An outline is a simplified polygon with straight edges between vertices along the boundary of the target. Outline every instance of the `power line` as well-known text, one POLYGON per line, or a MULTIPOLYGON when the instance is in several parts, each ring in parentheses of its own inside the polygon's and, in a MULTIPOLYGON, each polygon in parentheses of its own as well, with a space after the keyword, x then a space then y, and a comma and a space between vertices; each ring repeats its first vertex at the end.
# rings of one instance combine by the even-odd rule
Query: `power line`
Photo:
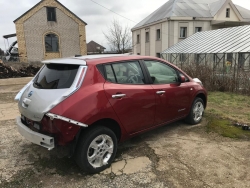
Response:
MULTIPOLYGON (((118 14, 117 15, 126 19, 134 23, 138 23, 126 17, 121 15, 122 14, 119 14, 108 8, 100 4, 93 0, 89 0, 96 4, 114 13, 114 14, 118 14)), ((163 35, 175 37, 180 37, 177 35, 169 34, 162 32, 161 31, 162 35, 163 35)))
POLYGON ((137 23, 132 20, 128 18, 117 13, 110 9, 109 9, 106 7, 92 0, 91 1, 100 6, 118 15, 132 22, 137 23))

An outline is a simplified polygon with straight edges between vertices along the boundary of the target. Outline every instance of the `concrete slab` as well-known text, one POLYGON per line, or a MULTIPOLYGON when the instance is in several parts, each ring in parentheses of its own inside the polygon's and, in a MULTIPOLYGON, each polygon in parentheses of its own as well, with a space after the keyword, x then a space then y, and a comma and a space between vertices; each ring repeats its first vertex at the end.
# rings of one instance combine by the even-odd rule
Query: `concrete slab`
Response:
POLYGON ((131 159, 126 159, 113 163, 110 168, 109 168, 102 172, 104 174, 108 174, 113 173, 116 175, 129 174, 133 174, 139 172, 147 172, 150 168, 151 162, 149 159, 149 158, 142 156, 144 157, 139 157, 131 159))

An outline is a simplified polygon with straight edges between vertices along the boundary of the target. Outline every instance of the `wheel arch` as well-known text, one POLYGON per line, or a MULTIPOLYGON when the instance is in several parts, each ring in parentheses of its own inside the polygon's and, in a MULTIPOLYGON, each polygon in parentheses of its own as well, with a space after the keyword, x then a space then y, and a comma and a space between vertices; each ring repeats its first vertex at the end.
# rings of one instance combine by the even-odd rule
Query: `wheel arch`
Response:
POLYGON ((201 98, 203 100, 204 104, 204 108, 206 108, 207 104, 207 98, 205 94, 203 93, 198 93, 196 96, 196 98, 201 98))
POLYGON ((109 118, 103 118, 105 119, 101 119, 94 122, 86 128, 82 128, 80 131, 80 133, 81 135, 84 131, 95 128, 97 126, 103 126, 112 130, 115 134, 119 143, 120 140, 122 135, 122 131, 120 126, 118 122, 113 119, 109 118))
POLYGON ((98 126, 103 126, 110 129, 115 133, 118 142, 118 144, 121 139, 122 135, 122 130, 118 122, 110 118, 106 118, 98 120, 87 127, 88 128, 83 127, 79 130, 74 140, 73 144, 71 148, 70 154, 73 155, 74 155, 76 147, 78 143, 79 139, 85 132, 85 131, 96 128, 98 126))
POLYGON ((109 118, 104 118, 106 119, 101 119, 97 121, 90 125, 90 129, 91 127, 102 126, 103 126, 112 130, 115 134, 117 138, 118 142, 120 141, 122 133, 121 128, 118 122, 114 120, 109 118))

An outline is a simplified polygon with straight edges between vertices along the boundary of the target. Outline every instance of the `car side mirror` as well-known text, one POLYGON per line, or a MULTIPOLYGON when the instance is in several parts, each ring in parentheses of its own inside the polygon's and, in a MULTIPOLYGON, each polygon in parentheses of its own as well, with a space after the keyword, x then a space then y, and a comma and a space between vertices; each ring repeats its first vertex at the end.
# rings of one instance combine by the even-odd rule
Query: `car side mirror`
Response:
POLYGON ((180 76, 180 83, 184 83, 186 80, 185 76, 181 75, 180 76))

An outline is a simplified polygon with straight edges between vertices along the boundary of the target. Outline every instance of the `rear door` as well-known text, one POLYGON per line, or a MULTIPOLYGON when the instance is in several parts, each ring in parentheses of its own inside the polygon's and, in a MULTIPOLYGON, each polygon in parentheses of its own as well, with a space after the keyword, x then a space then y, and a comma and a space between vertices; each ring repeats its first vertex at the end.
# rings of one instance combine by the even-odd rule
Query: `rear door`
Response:
POLYGON ((124 127, 129 134, 135 133, 153 126, 154 122, 155 106, 155 95, 154 90, 151 85, 146 85, 146 80, 140 65, 139 61, 131 61, 127 62, 107 64, 104 67, 107 82, 105 82, 104 87, 107 97, 114 110, 118 116, 124 127))
POLYGON ((184 83, 179 83, 179 77, 178 73, 175 69, 163 62, 151 60, 145 60, 144 62, 152 80, 152 86, 154 89, 154 93, 156 97, 156 107, 155 120, 155 124, 159 124, 174 120, 181 117, 185 116, 188 112, 188 108, 190 104, 191 96, 190 88, 184 83))

